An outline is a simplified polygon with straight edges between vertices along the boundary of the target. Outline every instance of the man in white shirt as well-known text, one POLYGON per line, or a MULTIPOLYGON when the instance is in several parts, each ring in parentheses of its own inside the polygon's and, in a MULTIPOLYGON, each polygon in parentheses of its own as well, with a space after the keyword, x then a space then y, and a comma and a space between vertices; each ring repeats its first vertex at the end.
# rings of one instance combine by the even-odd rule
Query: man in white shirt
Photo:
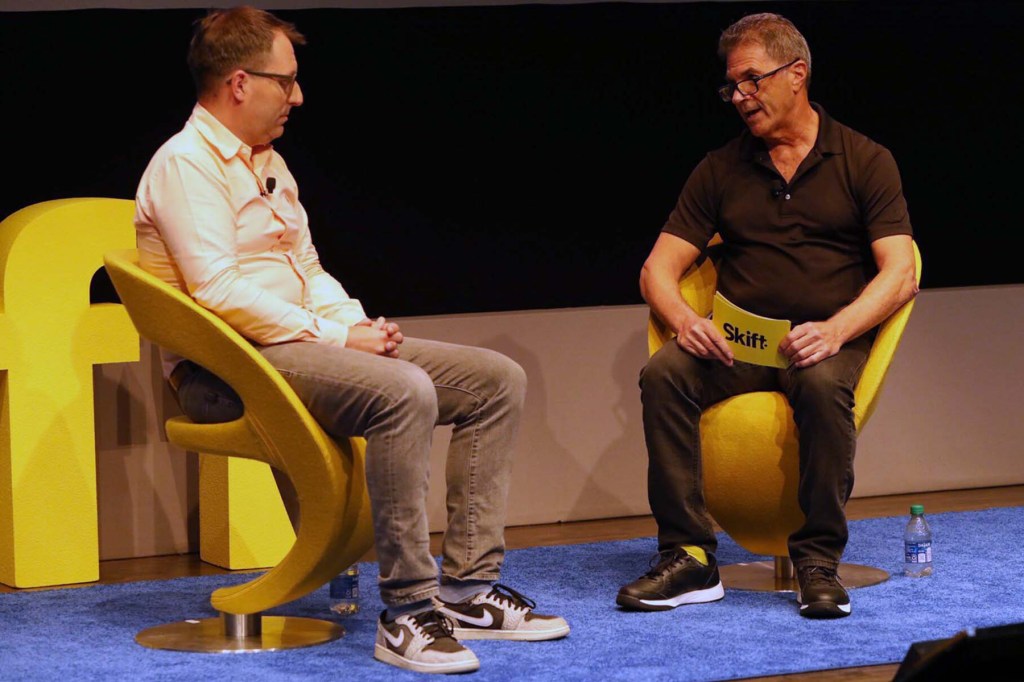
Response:
MULTIPOLYGON (((513 447, 525 395, 526 377, 520 365, 494 351, 405 337, 395 322, 369 319, 360 304, 319 263, 293 176, 270 143, 281 135, 291 109, 303 103, 293 45, 306 42, 294 26, 262 10, 240 7, 213 11, 196 24, 187 60, 197 86, 198 102, 184 128, 157 151, 141 179, 136 198, 137 242, 143 267, 192 296, 249 339, 282 374, 328 433, 338 438, 360 435, 367 439, 367 481, 373 512, 381 596, 388 608, 379 617, 375 657, 392 665, 423 672, 464 672, 479 668, 477 657, 456 639, 544 640, 566 636, 570 628, 563 618, 532 613, 534 602, 497 582, 504 555, 503 533, 513 447), (431 435, 437 424, 454 424, 446 469, 449 518, 443 544, 440 586, 429 544, 426 503, 431 435)), ((237 417, 242 408, 236 394, 216 377, 192 362, 165 354, 164 369, 185 414, 198 421, 221 421, 237 417)))

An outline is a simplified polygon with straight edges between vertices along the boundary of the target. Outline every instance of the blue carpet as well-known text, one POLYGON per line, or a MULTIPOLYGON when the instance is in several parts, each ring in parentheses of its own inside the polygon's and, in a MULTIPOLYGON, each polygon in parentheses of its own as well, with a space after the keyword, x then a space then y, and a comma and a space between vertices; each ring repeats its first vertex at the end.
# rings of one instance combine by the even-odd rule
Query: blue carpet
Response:
MULTIPOLYGON (((656 613, 621 612, 613 603, 617 588, 642 573, 655 549, 653 538, 510 551, 502 580, 535 598, 543 611, 561 613, 571 622, 572 634, 564 640, 538 643, 473 642, 483 667, 472 680, 658 680, 705 681, 899 662, 914 641, 945 638, 969 627, 987 627, 1024 621, 1024 603, 1014 589, 1020 582, 1024 508, 1000 508, 981 511, 928 515, 936 546, 935 576, 919 579, 901 577, 903 516, 851 522, 851 540, 843 560, 880 567, 893 574, 889 582, 852 591, 853 616, 838 621, 812 621, 798 617, 793 594, 728 591, 724 601, 656 613)), ((361 566, 362 612, 343 621, 349 632, 345 638, 317 647, 269 653, 226 656, 155 651, 134 644, 135 632, 157 624, 213 615, 207 598, 214 587, 251 580, 252 575, 213 576, 0 595, 0 680, 220 679, 225 680, 424 680, 424 676, 388 667, 372 659, 376 615, 382 607, 375 585, 375 564, 361 566)), ((316 618, 328 617, 326 587, 276 612, 316 618)), ((756 560, 723 535, 719 555, 721 563, 756 560)))

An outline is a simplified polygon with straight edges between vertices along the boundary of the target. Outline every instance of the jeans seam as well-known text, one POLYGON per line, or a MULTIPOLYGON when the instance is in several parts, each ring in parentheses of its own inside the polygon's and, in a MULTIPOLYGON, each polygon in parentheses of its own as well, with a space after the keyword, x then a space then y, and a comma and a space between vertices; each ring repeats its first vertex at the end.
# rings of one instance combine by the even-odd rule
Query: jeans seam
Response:
POLYGON ((376 396, 382 396, 390 401, 390 397, 375 384, 366 384, 354 381, 346 382, 337 381, 333 376, 312 372, 278 369, 279 373, 285 377, 295 377, 308 378, 332 387, 344 387, 351 386, 371 392, 376 396))
POLYGON ((466 554, 465 561, 467 566, 474 553, 477 528, 476 497, 480 425, 482 421, 479 414, 480 406, 473 412, 476 414, 470 458, 469 469, 469 478, 467 506, 467 523, 466 554))
POLYGON ((435 383, 436 388, 456 391, 473 397, 477 404, 467 417, 461 426, 467 426, 472 419, 473 429, 468 468, 467 498, 465 502, 466 518, 466 534, 463 561, 464 566, 469 566, 473 560, 477 530, 476 498, 480 432, 482 422, 481 413, 482 408, 492 402, 477 392, 463 387, 442 383, 435 383))
MULTIPOLYGON (((685 395, 679 396, 681 400, 690 402, 696 407, 697 413, 696 419, 697 428, 692 430, 691 436, 692 440, 690 450, 692 454, 691 488, 687 493, 687 498, 691 504, 698 495, 703 496, 703 453, 701 443, 700 421, 704 411, 704 407, 699 400, 693 400, 685 395)), ((713 534, 713 529, 707 526, 707 511, 698 519, 701 526, 701 533, 705 538, 713 534)), ((703 387, 698 380, 695 387, 699 395, 703 398, 703 387)))

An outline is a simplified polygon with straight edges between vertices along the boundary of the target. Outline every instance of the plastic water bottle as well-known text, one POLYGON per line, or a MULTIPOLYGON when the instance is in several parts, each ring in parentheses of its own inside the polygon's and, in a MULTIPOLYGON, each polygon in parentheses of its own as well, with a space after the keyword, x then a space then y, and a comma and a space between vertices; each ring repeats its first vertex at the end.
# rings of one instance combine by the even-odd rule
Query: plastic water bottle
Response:
POLYGON ((329 584, 329 601, 330 611, 343 616, 357 613, 359 609, 359 573, 358 564, 354 564, 332 579, 329 584))
POLYGON ((920 577, 929 576, 933 574, 932 555, 932 534, 925 518, 923 505, 915 504, 910 507, 911 516, 904 533, 905 553, 905 575, 909 577, 920 577))

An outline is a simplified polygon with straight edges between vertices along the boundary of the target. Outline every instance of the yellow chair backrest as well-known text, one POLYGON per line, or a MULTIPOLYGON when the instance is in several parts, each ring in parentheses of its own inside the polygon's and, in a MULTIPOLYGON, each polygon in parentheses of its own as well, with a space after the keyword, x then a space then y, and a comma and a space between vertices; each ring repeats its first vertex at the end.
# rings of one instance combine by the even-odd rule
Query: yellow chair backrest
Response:
POLYGON ((188 450, 261 460, 282 472, 291 480, 298 494, 301 520, 294 545, 280 563, 258 578, 242 585, 216 590, 211 601, 218 611, 236 614, 253 614, 292 601, 323 585, 345 567, 358 560, 372 546, 373 532, 365 480, 365 442, 357 437, 338 443, 324 432, 280 374, 246 340, 218 317, 197 304, 193 299, 140 268, 136 249, 108 252, 103 260, 117 291, 139 333, 153 343, 208 368, 234 388, 245 405, 244 415, 236 421, 220 424, 196 424, 181 416, 167 420, 167 435, 172 442, 188 450))

